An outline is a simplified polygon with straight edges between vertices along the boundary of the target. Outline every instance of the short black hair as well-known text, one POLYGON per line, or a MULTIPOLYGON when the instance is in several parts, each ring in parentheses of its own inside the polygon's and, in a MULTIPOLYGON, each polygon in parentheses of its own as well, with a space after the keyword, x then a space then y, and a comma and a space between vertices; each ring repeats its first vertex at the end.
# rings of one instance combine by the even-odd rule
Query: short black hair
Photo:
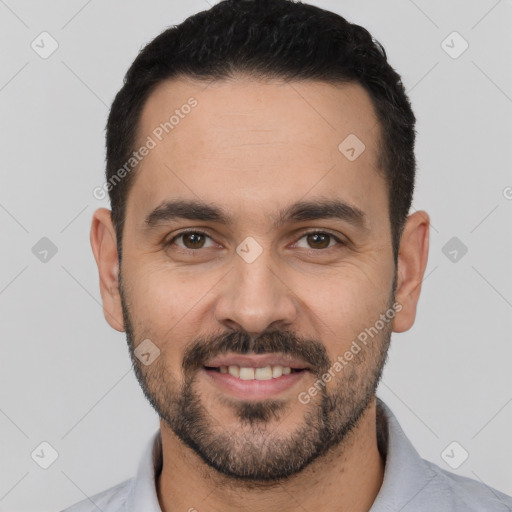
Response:
POLYGON ((290 0, 224 0, 209 9, 195 14, 176 26, 171 26, 146 45, 140 52, 125 75, 123 85, 113 101, 106 127, 106 176, 120 259, 127 196, 135 173, 123 173, 123 179, 119 179, 119 172, 132 156, 143 106, 156 86, 165 80, 182 77, 205 81, 232 78, 244 73, 256 77, 294 81, 316 80, 334 84, 359 83, 370 95, 380 126, 378 169, 386 180, 393 252, 396 265, 401 236, 412 201, 416 168, 414 149, 416 120, 400 77, 388 62, 385 49, 365 28, 349 22, 338 14, 307 4, 290 0))

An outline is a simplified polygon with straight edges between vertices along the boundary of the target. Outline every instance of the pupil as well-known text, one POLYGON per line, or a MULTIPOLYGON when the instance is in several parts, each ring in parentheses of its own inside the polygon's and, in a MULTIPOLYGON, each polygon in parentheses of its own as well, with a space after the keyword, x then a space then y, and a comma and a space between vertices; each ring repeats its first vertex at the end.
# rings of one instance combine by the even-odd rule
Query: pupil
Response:
MULTIPOLYGON (((317 239, 319 238, 323 238, 324 242, 329 238, 329 235, 316 233, 308 236, 312 237, 309 239, 313 238, 317 239)), ((323 244, 321 244, 321 248, 322 248, 326 247, 325 243, 323 244)), ((313 242, 313 244, 314 246, 315 242, 313 242)), ((318 247, 317 245, 316 249, 318 247)), ((328 242, 327 245, 328 247, 328 242)))
POLYGON ((192 240, 192 244, 191 244, 195 249, 198 244, 200 245, 202 235, 201 235, 197 233, 190 233, 185 236, 185 240, 189 240, 189 241, 194 238, 196 238, 196 241, 192 240), (198 241, 199 239, 199 243, 198 241))

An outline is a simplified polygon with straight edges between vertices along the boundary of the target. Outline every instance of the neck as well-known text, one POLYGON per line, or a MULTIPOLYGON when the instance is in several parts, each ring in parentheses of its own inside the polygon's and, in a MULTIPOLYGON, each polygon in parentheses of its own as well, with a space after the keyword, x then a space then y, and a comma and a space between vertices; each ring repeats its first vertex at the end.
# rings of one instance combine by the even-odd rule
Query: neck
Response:
POLYGON ((374 397, 370 407, 365 411, 358 424, 345 440, 326 455, 317 459, 298 474, 267 487, 259 486, 246 486, 219 473, 204 463, 193 451, 183 444, 161 420, 163 464, 161 473, 156 482, 157 492, 162 512, 172 512, 180 510, 208 512, 232 512, 242 510, 249 512, 260 512, 270 510, 285 512, 295 511, 299 508, 319 512, 336 511, 365 512, 369 511, 380 489, 384 475, 384 460, 378 449, 376 423, 376 402, 374 397))

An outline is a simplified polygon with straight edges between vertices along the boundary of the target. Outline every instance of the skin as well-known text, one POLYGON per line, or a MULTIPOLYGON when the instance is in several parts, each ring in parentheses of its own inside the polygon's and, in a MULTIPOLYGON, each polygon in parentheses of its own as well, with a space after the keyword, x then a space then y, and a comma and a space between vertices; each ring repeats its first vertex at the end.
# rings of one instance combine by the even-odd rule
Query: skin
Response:
POLYGON ((379 125, 368 94, 359 84, 332 85, 319 82, 286 83, 242 77, 207 84, 184 79, 167 81, 158 85, 143 109, 138 132, 140 143, 193 95, 199 103, 140 163, 128 197, 123 238, 123 258, 120 270, 115 233, 107 208, 95 211, 91 231, 91 243, 99 271, 105 317, 114 330, 127 331, 132 357, 141 386, 160 415, 164 467, 156 485, 163 512, 182 510, 216 511, 311 510, 368 511, 380 489, 384 473, 384 461, 377 447, 375 389, 392 332, 405 332, 413 326, 428 255, 430 218, 424 210, 409 215, 401 241, 397 269, 393 261, 385 180, 377 169, 379 125), (258 409, 251 403, 242 404, 214 386, 201 370, 181 366, 191 347, 216 347, 215 343, 234 331, 261 337, 261 343, 281 340, 307 359, 305 349, 316 347, 330 364, 347 351, 358 334, 375 323, 394 301, 401 305, 393 320, 307 404, 299 403, 298 393, 308 389, 321 374, 320 358, 296 386, 283 392, 272 416, 268 402, 258 409), (280 450, 298 463, 287 448, 299 445, 297 433, 313 433, 303 444, 312 449, 317 425, 306 420, 316 415, 327 398, 338 399, 330 417, 340 439, 324 453, 282 479, 236 478, 235 472, 258 461, 279 464, 280 450), (239 464, 230 475, 216 469, 176 434, 180 415, 188 405, 178 399, 187 381, 198 405, 197 413, 220 454, 231 455, 239 464), (280 209, 298 200, 341 199, 366 213, 367 231, 340 219, 307 220, 274 228, 272 220, 280 209), (233 217, 233 225, 179 219, 148 230, 143 219, 163 201, 175 199, 200 199, 225 208, 233 217), (161 350, 153 364, 144 367, 132 354, 135 346, 148 337, 161 350), (355 161, 349 161, 337 147, 351 132, 364 142, 366 149, 355 161), (237 246, 249 236, 255 239, 263 251, 250 265, 236 253, 237 246), (169 246, 164 245, 186 227, 208 234, 203 246, 195 240, 182 237, 169 246), (304 234, 313 228, 348 242, 340 246, 330 237, 325 244, 304 234), (343 429, 350 418, 358 420, 350 429, 343 429), (396 294, 391 294, 396 270, 396 294))

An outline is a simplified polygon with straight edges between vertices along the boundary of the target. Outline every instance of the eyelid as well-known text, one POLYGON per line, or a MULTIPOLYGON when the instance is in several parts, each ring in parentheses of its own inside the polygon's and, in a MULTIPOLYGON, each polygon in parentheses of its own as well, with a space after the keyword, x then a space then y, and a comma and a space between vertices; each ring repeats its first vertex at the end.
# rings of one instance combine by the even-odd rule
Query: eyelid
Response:
MULTIPOLYGON (((214 241, 213 237, 206 231, 203 230, 206 228, 189 228, 180 231, 176 234, 171 237, 168 241, 164 241, 164 247, 167 247, 173 244, 175 240, 188 233, 200 234, 205 236, 213 241, 214 241)), ((197 252, 201 249, 189 249, 183 246, 182 250, 187 251, 197 252)))
MULTIPOLYGON (((300 237, 296 240, 298 241, 307 235, 314 234, 324 234, 328 235, 336 241, 338 245, 343 246, 347 245, 347 241, 344 240, 334 233, 327 229, 314 228, 310 230, 302 232, 300 237)), ((337 245, 322 249, 310 249, 310 250, 319 252, 326 251, 335 247, 337 245)))

